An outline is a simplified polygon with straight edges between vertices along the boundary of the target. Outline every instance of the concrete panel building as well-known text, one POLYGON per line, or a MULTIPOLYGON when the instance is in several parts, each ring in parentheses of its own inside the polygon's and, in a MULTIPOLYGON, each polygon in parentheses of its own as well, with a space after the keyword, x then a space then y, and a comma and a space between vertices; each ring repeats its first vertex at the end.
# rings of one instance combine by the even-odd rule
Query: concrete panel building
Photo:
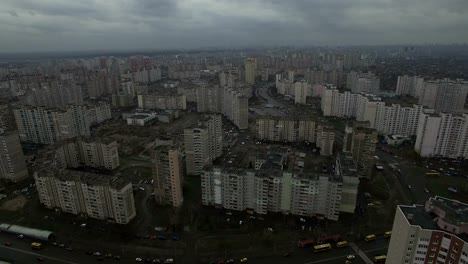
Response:
POLYGON ((436 196, 426 201, 425 205, 414 205, 410 206, 400 205, 397 207, 392 230, 392 234, 388 250, 386 264, 397 264, 406 263, 417 264, 436 263, 453 264, 457 263, 464 264, 468 263, 468 247, 466 235, 468 231, 468 227, 466 223, 468 209, 468 205, 458 201, 436 196))
POLYGON ((152 157, 153 167, 152 171, 153 177, 153 182, 156 204, 167 205, 174 207, 180 207, 183 202, 183 175, 184 167, 182 159, 182 154, 177 146, 159 146, 152 150, 152 157))
POLYGON ((245 64, 245 79, 246 83, 250 84, 254 84, 255 82, 257 66, 257 63, 256 58, 247 58, 245 64))
POLYGON ((211 163, 211 162, 222 154, 222 120, 220 115, 213 114, 211 115, 205 115, 203 119, 199 123, 199 124, 191 128, 184 129, 184 140, 186 159, 186 170, 188 175, 200 175, 204 166, 211 163))
POLYGON ((264 214, 271 212, 304 216, 321 217, 332 220, 338 220, 340 212, 353 212, 356 205, 357 191, 359 180, 355 174, 355 170, 352 159, 344 159, 337 162, 338 166, 336 171, 330 171, 328 174, 308 171, 303 169, 305 155, 298 155, 287 152, 267 151, 265 155, 255 156, 255 169, 248 169, 238 164, 222 167, 206 167, 203 172, 201 185, 202 189, 202 205, 239 211, 249 210, 259 214, 264 214), (288 164, 285 168, 282 163, 288 164))
POLYGON ((136 212, 132 186, 131 182, 118 178, 86 172, 70 170, 55 170, 45 169, 34 173, 34 177, 40 201, 47 209, 59 209, 64 212, 79 215, 84 215, 93 218, 110 221, 120 224, 127 224, 136 216, 136 212))
POLYGON ((437 114, 432 110, 426 110, 420 115, 418 126, 415 146, 414 149, 421 157, 433 157, 462 158, 468 158, 468 114, 461 115, 448 113, 441 113, 437 114))
POLYGON ((17 131, 7 131, 9 132, 0 133, 0 179, 13 182, 17 182, 27 178, 29 175, 27 167, 25 162, 25 158, 22 150, 19 137, 17 131))
POLYGON ((468 82, 458 79, 457 80, 443 79, 444 80, 429 81, 425 82, 419 100, 419 104, 426 106, 433 109, 437 112, 460 113, 464 112, 464 106, 465 102, 468 92, 468 82))
POLYGON ((290 118, 280 117, 260 117, 256 119, 256 138, 260 140, 265 140, 281 142, 307 142, 314 143, 316 134, 316 122, 310 118, 304 117, 294 117, 290 118))

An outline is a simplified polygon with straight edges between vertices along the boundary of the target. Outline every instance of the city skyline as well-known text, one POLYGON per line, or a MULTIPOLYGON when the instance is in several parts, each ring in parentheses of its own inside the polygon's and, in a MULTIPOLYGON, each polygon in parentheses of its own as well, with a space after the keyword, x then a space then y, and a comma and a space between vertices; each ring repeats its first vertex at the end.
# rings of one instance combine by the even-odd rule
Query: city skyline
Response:
POLYGON ((259 0, 255 1, 174 0, 150 1, 88 1, 72 2, 60 0, 34 1, 6 1, 0 5, 0 28, 4 35, 0 48, 5 52, 96 50, 188 49, 210 47, 236 48, 253 46, 312 45, 364 45, 426 43, 466 43, 468 39, 462 28, 468 23, 468 5, 459 0, 443 1, 412 1, 408 3, 397 0, 377 1, 364 0, 360 1, 293 1, 289 2, 259 0))

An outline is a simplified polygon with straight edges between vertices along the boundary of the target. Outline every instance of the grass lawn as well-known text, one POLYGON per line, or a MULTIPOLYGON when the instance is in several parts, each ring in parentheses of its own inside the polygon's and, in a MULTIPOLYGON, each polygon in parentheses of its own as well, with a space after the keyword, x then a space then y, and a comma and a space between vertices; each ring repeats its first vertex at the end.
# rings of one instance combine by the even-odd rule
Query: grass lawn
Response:
POLYGON ((437 177, 427 177, 427 185, 430 192, 440 196, 443 196, 448 198, 457 199, 463 201, 468 201, 468 179, 461 177, 457 177, 441 175, 437 177), (453 193, 448 191, 449 186, 455 188, 459 191, 457 193, 453 193))

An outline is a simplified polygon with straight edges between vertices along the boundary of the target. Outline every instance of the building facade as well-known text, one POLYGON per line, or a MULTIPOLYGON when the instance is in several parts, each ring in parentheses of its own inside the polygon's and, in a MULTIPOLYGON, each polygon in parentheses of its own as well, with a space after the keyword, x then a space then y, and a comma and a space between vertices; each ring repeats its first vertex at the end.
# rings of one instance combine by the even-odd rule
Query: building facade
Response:
POLYGON ((255 82, 257 66, 257 63, 256 58, 247 58, 245 64, 245 79, 246 83, 250 84, 254 84, 255 82))
POLYGON ((316 141, 316 145, 320 150, 320 155, 326 156, 330 156, 333 155, 335 136, 335 132, 333 127, 328 126, 318 125, 317 128, 316 141))
POLYGON ((414 149, 420 156, 425 157, 468 158, 468 114, 461 115, 448 113, 441 113, 437 114, 430 110, 425 110, 420 117, 417 132, 416 141, 414 149))
POLYGON ((34 177, 40 201, 47 209, 59 209, 64 212, 79 215, 84 215, 93 218, 110 221, 120 224, 127 224, 136 216, 136 212, 132 186, 131 182, 109 176, 70 170, 49 170, 45 169, 34 173, 34 177))
POLYGON ((372 170, 375 163, 375 152, 377 141, 377 132, 375 129, 357 126, 353 127, 352 138, 351 151, 352 155, 357 167, 357 175, 361 178, 370 178, 372 174, 372 170))
POLYGON ((153 182, 155 198, 157 204, 165 205, 169 205, 173 207, 180 207, 183 202, 183 168, 182 155, 177 146, 159 146, 152 151, 153 167, 152 171, 153 175, 153 182))
POLYGON ((90 126, 101 123, 106 120, 111 118, 110 106, 104 103, 100 103, 95 105, 69 105, 67 110, 51 109, 49 108, 24 106, 13 110, 13 112, 21 141, 42 144, 54 144, 61 141, 78 136, 90 136, 90 126))
POLYGON ((208 167, 203 171, 201 184, 202 192, 202 204, 206 206, 213 206, 226 209, 239 211, 250 210, 259 214, 264 214, 271 212, 304 216, 321 217, 336 221, 339 217, 339 212, 354 212, 356 202, 359 179, 352 173, 348 172, 346 162, 338 162, 337 171, 329 174, 319 174, 303 172, 298 166, 292 164, 300 164, 294 157, 287 170, 283 170, 283 166, 270 160, 262 160, 254 170, 237 167, 208 167))
POLYGON ((182 94, 170 94, 164 95, 146 94, 142 94, 137 96, 138 100, 138 108, 147 110, 156 109, 162 109, 166 110, 175 109, 185 110, 187 106, 186 105, 186 96, 182 94))
POLYGON ((443 79, 444 80, 429 81, 425 82, 421 94, 419 98, 419 104, 423 105, 435 110, 437 112, 460 113, 464 112, 464 106, 468 91, 468 82, 458 79, 457 80, 443 79))
POLYGON ((397 207, 392 230, 392 234, 388 250, 386 263, 391 264, 397 264, 406 263, 417 264, 436 263, 453 264, 457 263, 464 264, 468 263, 468 245, 466 237, 468 227, 465 220, 467 217, 468 205, 458 201, 436 196, 426 201, 425 205, 418 205, 408 206, 400 205, 397 207))
POLYGON ((397 95, 408 95, 417 98, 419 98, 423 89, 424 85, 424 80, 422 77, 405 75, 403 76, 398 76, 398 78, 396 92, 397 95))
POLYGON ((256 119, 256 138, 260 140, 266 140, 280 142, 306 142, 315 143, 316 129, 316 122, 309 118, 293 118, 271 117, 260 117, 256 119))
POLYGON ((21 145, 19 137, 17 131, 7 131, 9 132, 0 133, 0 179, 13 182, 17 182, 27 178, 29 175, 21 145))
POLYGON ((220 115, 212 114, 210 115, 205 115, 204 117, 197 126, 190 128, 184 129, 184 140, 186 159, 186 171, 188 175, 200 175, 204 166, 211 163, 211 162, 222 154, 222 120, 220 115))

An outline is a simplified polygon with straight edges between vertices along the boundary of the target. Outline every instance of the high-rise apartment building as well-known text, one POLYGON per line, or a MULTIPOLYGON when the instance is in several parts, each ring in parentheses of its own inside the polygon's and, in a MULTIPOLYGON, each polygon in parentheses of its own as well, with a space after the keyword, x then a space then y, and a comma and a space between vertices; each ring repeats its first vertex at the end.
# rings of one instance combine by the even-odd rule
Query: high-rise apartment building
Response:
POLYGON ((2 133, 6 131, 10 131, 15 129, 14 118, 11 110, 8 104, 0 104, 0 133, 2 133))
POLYGON ((141 69, 132 73, 133 77, 133 81, 141 83, 152 83, 161 80, 161 68, 159 67, 151 67, 153 68, 145 69, 147 68, 141 69))
POLYGON ((202 205, 241 211, 249 210, 259 214, 265 214, 269 212, 307 216, 320 216, 332 220, 338 220, 340 212, 354 212, 356 204, 357 190, 359 180, 355 175, 352 158, 338 162, 336 173, 323 174, 306 171, 302 168, 303 164, 303 159, 301 155, 287 158, 279 153, 267 153, 260 163, 255 160, 255 164, 259 163, 255 170, 235 166, 219 167, 208 167, 202 172, 202 205), (288 163, 287 169, 283 170, 283 163, 288 163))
POLYGON ((370 178, 374 164, 374 160, 375 152, 377 141, 377 132, 375 129, 364 127, 358 126, 353 127, 352 140, 351 151, 352 155, 357 167, 357 175, 361 178, 370 178))
POLYGON ((26 168, 25 158, 21 146, 18 134, 16 131, 9 131, 4 133, 0 132, 0 179, 8 181, 17 182, 26 178, 29 176, 27 166, 26 168))
POLYGON ((424 84, 424 80, 422 77, 405 75, 403 76, 398 76, 398 78, 396 92, 397 95, 409 95, 418 98, 420 97, 424 84))
POLYGON ((240 129, 248 129, 248 110, 249 112, 248 106, 249 98, 242 93, 241 91, 225 87, 223 91, 222 106, 221 105, 222 113, 230 120, 240 129))
POLYGON ((191 128, 184 129, 184 139, 186 159, 186 170, 188 175, 200 175, 204 166, 211 163, 211 162, 222 154, 222 120, 220 115, 213 114, 211 115, 205 115, 198 125, 191 128))
POLYGON ((127 224, 136 216, 136 212, 132 186, 131 182, 118 178, 97 174, 72 170, 60 170, 44 169, 34 173, 34 177, 38 194, 41 204, 50 209, 59 209, 65 212, 77 215, 85 215, 89 217, 114 222, 120 224, 127 224))
POLYGON ((74 138, 42 149, 38 152, 36 165, 40 167, 50 163, 55 168, 61 169, 72 168, 77 168, 83 166, 97 168, 104 168, 110 170, 116 169, 120 165, 118 151, 118 143, 109 139, 102 138, 74 138))
POLYGON ((453 158, 468 158, 468 114, 461 115, 449 113, 440 113, 436 114, 433 110, 426 110, 420 115, 417 131, 417 135, 414 149, 421 157, 437 157, 435 156, 453 158))
POLYGON ((25 104, 35 106, 39 106, 51 108, 58 108, 65 109, 68 104, 84 104, 84 97, 82 88, 78 85, 73 84, 67 85, 61 85, 57 83, 55 85, 42 87, 37 89, 32 89, 25 97, 25 104))
POLYGON ((372 73, 363 73, 357 72, 351 71, 353 72, 348 73, 347 80, 347 87, 349 90, 350 88, 353 93, 362 93, 360 92, 378 95, 380 91, 380 79, 379 79, 372 73))
POLYGON ((116 169, 120 164, 119 159, 118 148, 118 144, 115 140, 103 139, 81 138, 76 141, 77 147, 78 147, 80 152, 80 160, 83 165, 91 167, 100 168, 105 168, 109 170, 116 169))
POLYGON ((466 237, 467 231, 468 205, 459 201, 437 196, 426 201, 425 205, 411 205, 413 206, 400 205, 397 207, 392 230, 392 234, 388 250, 386 264, 400 264, 405 263, 416 264, 439 263, 448 264, 453 263, 468 264, 468 241, 466 237))
POLYGON ((137 96, 138 100, 138 108, 147 110, 156 109, 165 109, 163 110, 178 109, 185 110, 187 106, 186 105, 186 96, 182 94, 172 93, 166 94, 142 94, 137 96))
POLYGON ((291 118, 281 117, 272 117, 260 117, 256 119, 256 138, 260 140, 266 140, 280 142, 306 142, 313 143, 315 142, 316 128, 316 122, 310 118, 304 117, 291 118))
POLYGON ((370 122, 370 127, 375 129, 382 134, 396 134, 406 136, 415 135, 420 114, 423 108, 423 105, 402 106, 398 104, 387 105, 379 98, 371 95, 357 94, 346 92, 341 93, 335 89, 326 89, 321 99, 321 106, 324 116, 348 117, 354 117, 358 121, 366 121, 370 122))
POLYGON ((216 85, 211 85, 203 84, 196 91, 197 112, 205 112, 220 113, 222 110, 222 99, 223 93, 222 88, 216 85))
POLYGON ((311 88, 309 84, 303 80, 304 81, 298 82, 297 81, 294 85, 295 92, 294 95, 295 104, 306 104, 307 102, 307 97, 308 95, 309 97, 311 88))
POLYGON ((444 80, 429 81, 425 82, 421 94, 419 98, 419 104, 426 106, 433 109, 437 112, 462 113, 464 110, 464 106, 468 91, 468 82, 458 79, 457 80, 443 79, 444 80))
POLYGON ((317 127, 316 140, 316 144, 317 146, 320 150, 320 155, 326 156, 330 156, 333 155, 333 150, 335 138, 335 135, 334 128, 330 126, 318 125, 317 127))
POLYGON ((246 83, 251 84, 255 84, 256 72, 257 65, 256 58, 247 58, 245 64, 245 79, 246 83))
POLYGON ((64 140, 78 136, 90 136, 90 126, 100 123, 111 118, 110 106, 104 103, 100 103, 95 105, 69 105, 66 110, 62 110, 38 107, 33 107, 25 106, 13 110, 14 115, 20 138, 22 142, 29 142, 41 144, 53 144, 58 142, 64 140))
POLYGON ((177 146, 158 146, 152 151, 153 167, 153 182, 155 198, 157 204, 165 205, 169 205, 173 207, 178 207, 182 205, 183 201, 183 169, 182 154, 177 146))

